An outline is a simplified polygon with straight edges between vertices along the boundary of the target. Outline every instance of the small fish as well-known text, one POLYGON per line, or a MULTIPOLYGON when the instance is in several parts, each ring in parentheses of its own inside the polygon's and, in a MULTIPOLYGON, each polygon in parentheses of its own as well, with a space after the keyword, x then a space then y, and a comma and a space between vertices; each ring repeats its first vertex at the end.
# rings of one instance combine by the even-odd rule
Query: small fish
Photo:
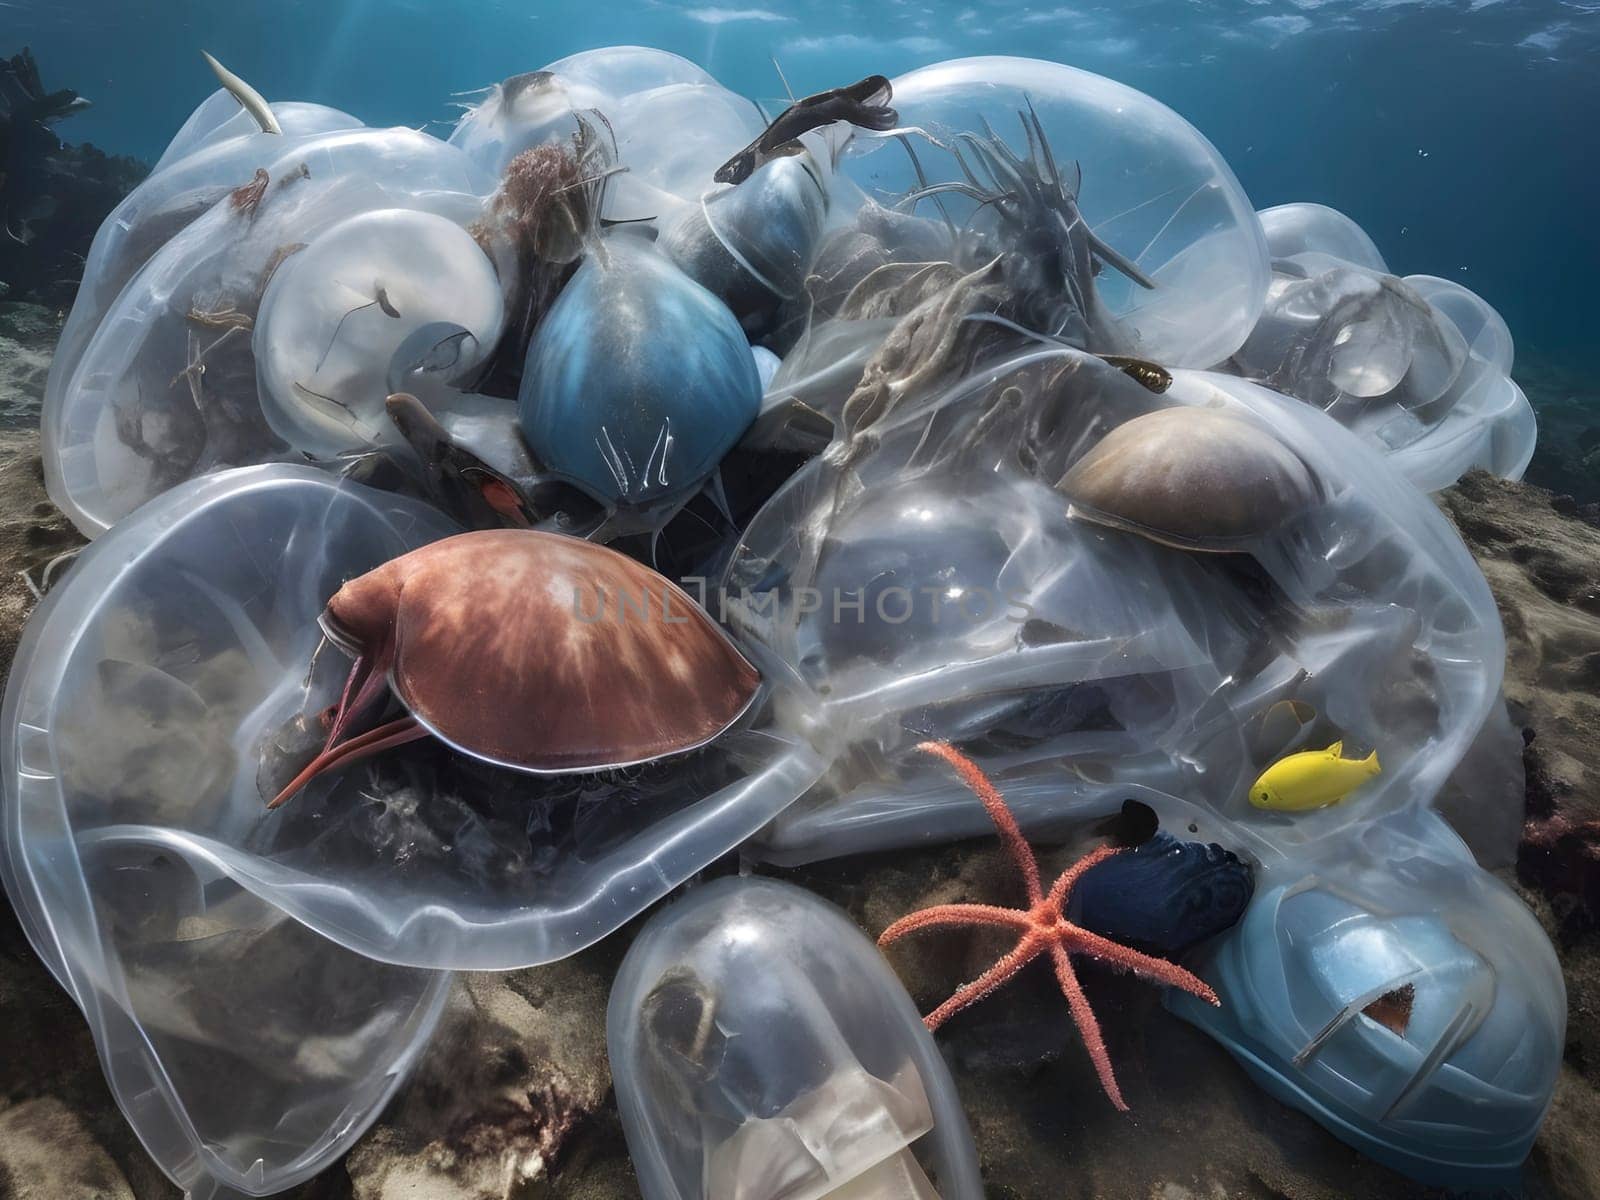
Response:
POLYGON ((264 133, 282 135, 282 128, 267 102, 256 89, 222 65, 218 60, 203 49, 202 55, 213 71, 221 84, 253 118, 264 133))
POLYGON ((1099 356, 1102 360, 1115 367, 1153 393, 1160 394, 1164 393, 1172 386, 1173 376, 1163 367, 1153 362, 1125 355, 1108 354, 1099 356))
POLYGON ((822 126, 842 121, 863 128, 881 132, 894 129, 899 115, 887 104, 893 94, 889 80, 881 75, 872 75, 852 85, 823 92, 798 100, 778 116, 757 139, 726 162, 714 174, 716 182, 740 184, 765 162, 790 152, 787 148, 800 136, 822 126))
POLYGON ((1254 807, 1267 810, 1298 812, 1315 810, 1339 802, 1382 770, 1375 750, 1364 759, 1344 759, 1341 740, 1322 751, 1307 751, 1291 755, 1276 762, 1265 770, 1250 789, 1249 800, 1254 807))
POLYGON ((553 72, 544 69, 519 74, 506 79, 501 86, 501 105, 509 109, 525 92, 542 90, 554 86, 559 86, 559 81, 553 72))
POLYGON ((432 486, 449 510, 464 515, 475 529, 500 526, 528 529, 532 524, 531 510, 520 487, 457 442, 417 397, 408 393, 394 393, 386 399, 386 413, 419 456, 432 486))

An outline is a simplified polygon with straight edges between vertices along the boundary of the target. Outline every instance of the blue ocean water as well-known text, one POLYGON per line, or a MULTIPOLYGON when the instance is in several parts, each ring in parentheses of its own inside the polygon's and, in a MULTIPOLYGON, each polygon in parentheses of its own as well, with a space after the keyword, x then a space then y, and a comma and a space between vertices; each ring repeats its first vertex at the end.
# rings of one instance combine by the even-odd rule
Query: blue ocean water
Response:
POLYGON ((782 105, 776 59, 797 94, 966 54, 1020 54, 1057 59, 1137 86, 1181 112, 1221 149, 1257 206, 1312 199, 1347 211, 1371 233, 1395 270, 1456 277, 1499 307, 1523 348, 1586 366, 1600 327, 1600 233, 1593 215, 1600 175, 1600 0, 1135 0, 1070 4, 948 0, 721 0, 519 0, 0 0, 0 50, 32 46, 49 87, 74 87, 95 105, 60 128, 64 137, 153 160, 192 107, 216 85, 197 54, 206 47, 273 99, 313 100, 347 109, 370 124, 450 122, 467 92, 582 49, 625 42, 664 47, 697 61, 735 90, 782 105))

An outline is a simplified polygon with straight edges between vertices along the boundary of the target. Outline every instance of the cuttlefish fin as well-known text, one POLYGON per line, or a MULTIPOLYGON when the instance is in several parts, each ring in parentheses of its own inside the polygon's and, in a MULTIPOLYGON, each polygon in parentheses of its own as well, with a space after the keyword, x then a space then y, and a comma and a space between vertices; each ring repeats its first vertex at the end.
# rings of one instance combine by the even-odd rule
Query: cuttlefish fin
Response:
POLYGON ((225 67, 207 51, 201 50, 202 54, 224 88, 231 94, 259 125, 262 132, 271 134, 282 135, 282 128, 266 100, 248 83, 225 67))

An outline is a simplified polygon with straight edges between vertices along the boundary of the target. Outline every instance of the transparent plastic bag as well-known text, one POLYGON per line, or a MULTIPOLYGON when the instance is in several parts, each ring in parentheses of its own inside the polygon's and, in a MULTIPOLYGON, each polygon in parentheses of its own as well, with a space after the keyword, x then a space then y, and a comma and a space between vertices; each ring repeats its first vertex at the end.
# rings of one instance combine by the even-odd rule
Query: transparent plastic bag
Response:
POLYGON ((607 1015, 607 1043, 625 1131, 645 1200, 819 1200, 823 1197, 888 1196, 910 1200, 974 1200, 983 1194, 975 1152, 950 1074, 909 998, 877 950, 843 913, 804 890, 772 880, 734 877, 698 887, 656 916, 631 947, 613 987, 607 1015))
POLYGON ((1480 467, 1510 479, 1520 478, 1532 456, 1537 431, 1533 410, 1510 376, 1514 347, 1504 320, 1481 297, 1452 281, 1424 275, 1392 276, 1372 241, 1349 217, 1321 205, 1296 203, 1260 212, 1273 265, 1265 307, 1253 331, 1224 369, 1320 407, 1389 455, 1392 464, 1421 491, 1437 491, 1454 483, 1465 471, 1480 467))
POLYGON ((276 688, 293 687, 297 671, 282 656, 316 637, 284 623, 295 604, 311 605, 330 578, 444 530, 427 511, 291 467, 263 467, 200 480, 165 495, 86 550, 33 616, 13 666, 5 702, 3 872, 6 888, 32 944, 87 1017, 112 1091, 152 1158, 194 1197, 270 1194, 316 1174, 351 1146, 399 1084, 432 1030, 451 977, 445 972, 383 965, 295 922, 225 842, 253 820, 227 787, 238 774, 252 774, 247 714, 276 688))
POLYGON ((910 213, 997 251, 1016 245, 1036 259, 1069 237, 1038 198, 1056 186, 1075 199, 1103 270, 1078 286, 1097 295, 1113 330, 1100 330, 1089 350, 1133 354, 1172 366, 1209 367, 1235 352, 1260 315, 1268 277, 1267 251, 1259 223, 1231 169, 1203 136, 1169 108, 1129 87, 1066 65, 1024 58, 980 57, 938 63, 893 79, 893 103, 906 136, 856 134, 841 167, 873 202, 910 213), (981 204, 984 193, 1017 197, 1009 205, 981 204), (969 183, 961 162, 977 177, 977 189, 942 190, 969 183), (1142 271, 1144 286, 1118 264, 1127 262, 1142 271), (1032 160, 1020 173, 1006 161, 1008 156, 1032 160))

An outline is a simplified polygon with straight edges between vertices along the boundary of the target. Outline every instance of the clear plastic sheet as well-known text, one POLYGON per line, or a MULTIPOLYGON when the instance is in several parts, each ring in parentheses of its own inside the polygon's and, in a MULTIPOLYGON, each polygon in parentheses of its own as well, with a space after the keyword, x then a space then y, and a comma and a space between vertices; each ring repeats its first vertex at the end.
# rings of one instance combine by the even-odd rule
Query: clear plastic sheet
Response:
POLYGON ((621 46, 582 52, 496 85, 461 120, 449 139, 484 169, 498 176, 518 153, 556 137, 568 137, 577 131, 579 115, 600 112, 620 162, 629 167, 611 192, 606 215, 616 219, 665 218, 706 192, 717 167, 764 129, 760 110, 750 101, 721 86, 701 68, 678 55, 643 47, 621 46))
POLYGON ((338 699, 349 661, 322 642, 317 618, 338 585, 409 549, 457 531, 434 509, 300 467, 276 465, 218 474, 180 487, 118 526, 108 551, 97 545, 54 594, 11 687, 40 710, 28 722, 56 765, 40 797, 64 810, 74 832, 111 828, 183 847, 343 947, 382 961, 436 969, 507 969, 564 957, 606 934, 710 861, 746 839, 810 786, 820 765, 805 746, 772 727, 764 706, 710 748, 666 762, 602 775, 536 776, 478 763, 429 739, 316 781, 282 811, 264 805, 323 742, 317 714, 338 699), (95 573, 105 562, 118 564, 114 577, 95 573))
MULTIPOLYGON (((389 966, 347 949, 295 920, 233 847, 261 818, 251 799, 256 748, 247 717, 298 681, 291 654, 309 654, 316 635, 296 626, 295 607, 317 604, 328 579, 445 531, 428 511, 294 467, 264 467, 198 481, 167 494, 87 550, 36 613, 16 656, 6 702, 4 879, 30 940, 87 1017, 114 1094, 152 1157, 194 1197, 275 1192, 317 1173, 350 1146, 394 1090, 430 1033, 450 978, 444 972, 389 966)), ((301 874, 301 891, 323 890, 312 876, 301 874)))

